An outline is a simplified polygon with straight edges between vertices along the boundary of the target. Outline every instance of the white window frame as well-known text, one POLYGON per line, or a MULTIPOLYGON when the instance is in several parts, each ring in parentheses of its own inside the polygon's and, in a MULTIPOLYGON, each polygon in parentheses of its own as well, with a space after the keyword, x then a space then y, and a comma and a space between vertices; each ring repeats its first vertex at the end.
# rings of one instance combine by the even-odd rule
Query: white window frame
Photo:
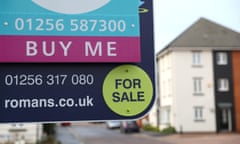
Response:
POLYGON ((194 121, 204 121, 204 107, 200 106, 195 106, 194 109, 194 121))
POLYGON ((217 85, 218 91, 222 92, 226 92, 229 91, 229 80, 226 78, 221 78, 217 80, 217 85))
POLYGON ((198 95, 201 94, 202 96, 203 92, 203 78, 199 77, 194 77, 193 80, 193 91, 194 95, 198 95))
POLYGON ((161 118, 160 116, 161 120, 161 124, 170 124, 170 119, 171 111, 170 106, 166 106, 166 107, 161 108, 161 118))
POLYGON ((227 52, 217 52, 216 55, 216 59, 217 65, 227 65, 228 63, 228 56, 227 52))
POLYGON ((192 62, 193 66, 201 66, 201 52, 199 51, 193 51, 192 54, 192 62))

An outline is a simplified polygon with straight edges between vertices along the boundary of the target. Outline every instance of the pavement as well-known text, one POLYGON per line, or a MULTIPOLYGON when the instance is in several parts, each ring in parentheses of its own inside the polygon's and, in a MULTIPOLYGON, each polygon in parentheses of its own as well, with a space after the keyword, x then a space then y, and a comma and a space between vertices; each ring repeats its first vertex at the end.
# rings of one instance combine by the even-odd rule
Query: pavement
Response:
MULTIPOLYGON (((137 136, 143 137, 147 139, 153 139, 159 141, 159 144, 163 143, 166 144, 166 143, 169 144, 240 144, 240 134, 234 133, 224 133, 216 134, 212 133, 188 134, 180 134, 164 135, 157 133, 147 132, 143 131, 137 136)), ((81 138, 76 135, 67 127, 63 128, 58 128, 57 131, 57 139, 63 144, 83 144, 85 143, 81 142, 81 138)))
POLYGON ((215 134, 209 134, 205 133, 207 134, 177 134, 161 136, 151 135, 147 135, 147 137, 152 137, 150 138, 158 139, 160 143, 178 144, 240 144, 240 134, 229 133, 215 134))
POLYGON ((63 128, 62 126, 62 128, 56 127, 57 128, 56 133, 57 131, 56 136, 57 140, 62 144, 83 144, 79 141, 80 140, 76 138, 75 135, 73 135, 70 131, 69 133, 69 129, 66 127, 63 128))

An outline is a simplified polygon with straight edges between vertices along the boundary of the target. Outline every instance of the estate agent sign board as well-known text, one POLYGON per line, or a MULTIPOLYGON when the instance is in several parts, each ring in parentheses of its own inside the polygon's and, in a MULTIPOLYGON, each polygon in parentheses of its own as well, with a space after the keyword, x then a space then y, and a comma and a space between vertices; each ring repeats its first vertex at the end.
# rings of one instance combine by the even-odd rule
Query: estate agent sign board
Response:
POLYGON ((89 121, 120 120, 135 119, 144 116, 149 111, 153 104, 155 99, 154 55, 153 32, 153 19, 152 0, 80 0, 0 0, 0 116, 0 123, 13 122, 44 122, 67 121, 89 121))

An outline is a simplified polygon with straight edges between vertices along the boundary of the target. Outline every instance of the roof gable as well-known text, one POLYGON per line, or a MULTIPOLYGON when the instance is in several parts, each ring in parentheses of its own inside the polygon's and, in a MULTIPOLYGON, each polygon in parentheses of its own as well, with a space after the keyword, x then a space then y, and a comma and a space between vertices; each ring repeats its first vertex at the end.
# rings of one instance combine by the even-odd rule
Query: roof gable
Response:
POLYGON ((167 47, 239 47, 240 50, 240 34, 232 30, 215 23, 208 20, 204 18, 201 18, 189 28, 178 37, 170 43, 167 47))

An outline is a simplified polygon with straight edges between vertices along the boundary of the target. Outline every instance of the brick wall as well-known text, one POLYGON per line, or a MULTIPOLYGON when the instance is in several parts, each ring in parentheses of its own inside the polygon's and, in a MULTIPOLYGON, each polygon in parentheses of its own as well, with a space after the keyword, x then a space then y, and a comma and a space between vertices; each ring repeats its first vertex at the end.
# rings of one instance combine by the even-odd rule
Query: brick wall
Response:
POLYGON ((235 111, 236 125, 236 131, 240 133, 240 52, 238 51, 233 51, 232 55, 233 69, 233 78, 234 94, 235 111))

